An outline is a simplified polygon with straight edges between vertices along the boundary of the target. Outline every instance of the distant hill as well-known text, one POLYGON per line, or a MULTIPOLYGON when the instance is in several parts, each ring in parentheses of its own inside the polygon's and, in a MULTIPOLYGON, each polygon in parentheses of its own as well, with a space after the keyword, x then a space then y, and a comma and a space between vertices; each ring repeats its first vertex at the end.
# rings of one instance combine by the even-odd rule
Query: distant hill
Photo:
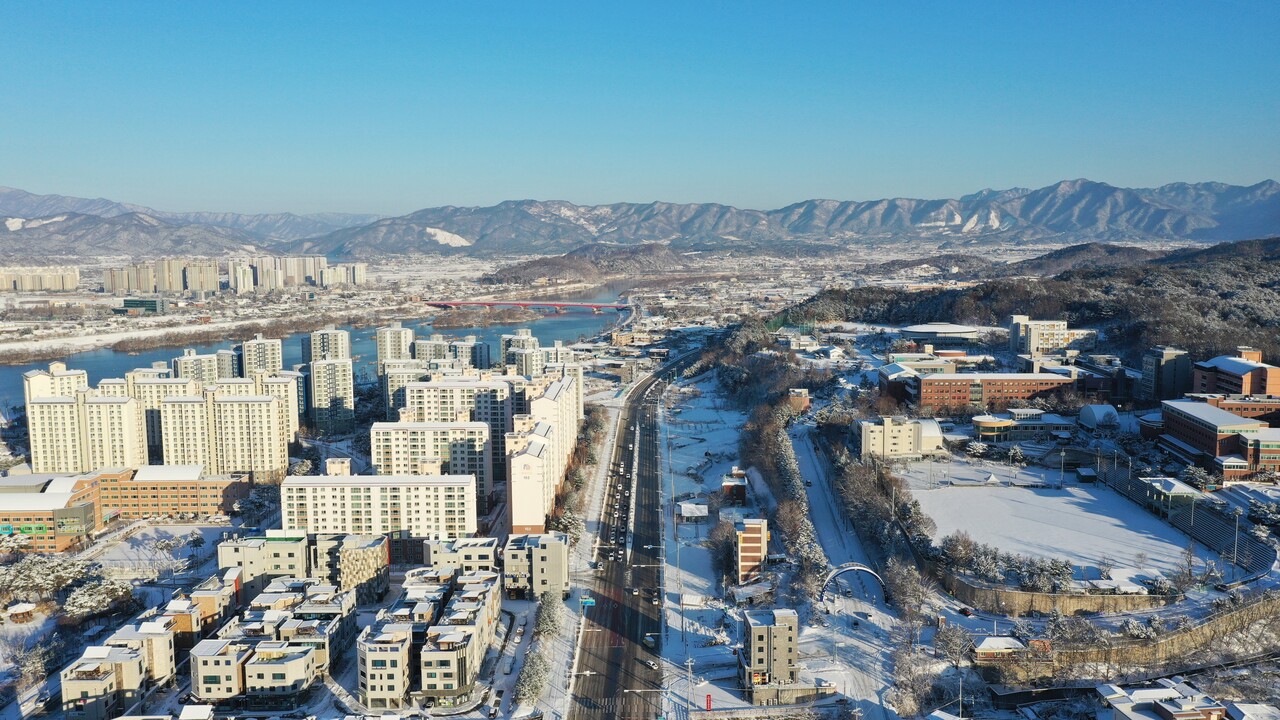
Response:
POLYGON ((106 218, 92 215, 69 213, 33 220, 10 219, 0 222, 0 255, 15 257, 28 257, 36 247, 41 255, 72 256, 119 255, 142 257, 179 254, 184 255, 218 255, 260 250, 263 241, 246 232, 213 226, 191 225, 176 225, 138 211, 106 218))
POLYGON ((482 282, 490 284, 517 283, 529 283, 546 278, 556 282, 598 282, 612 276, 646 276, 681 269, 685 264, 667 245, 649 244, 631 247, 597 243, 587 245, 560 256, 537 259, 504 267, 482 278, 482 282))
POLYGON ((1280 231, 1280 184, 1270 181, 1247 187, 1208 183, 1133 190, 1087 180, 1072 180, 1033 190, 983 191, 957 199, 925 200, 899 198, 871 201, 809 200, 772 211, 741 209, 717 204, 629 203, 584 207, 561 201, 509 201, 490 207, 453 207, 431 208, 293 243, 291 249, 343 257, 363 257, 394 252, 559 253, 592 241, 622 244, 667 243, 678 249, 743 249, 772 254, 842 250, 869 243, 927 239, 957 249, 997 242, 1097 242, 1128 244, 1177 239, 1213 242, 1245 239, 1280 231), (434 236, 441 231, 466 240, 467 244, 441 244, 434 236))
POLYGON ((792 324, 820 321, 854 321, 895 325, 939 321, 987 326, 1005 324, 1011 314, 1026 314, 1039 319, 1066 319, 1073 325, 1104 330, 1108 349, 1128 355, 1132 363, 1144 349, 1162 343, 1188 349, 1197 359, 1223 353, 1245 343, 1262 349, 1266 358, 1280 361, 1280 238, 1221 244, 1114 267, 1081 267, 1038 280, 1015 277, 988 280, 971 287, 912 291, 876 286, 826 290, 781 313, 782 321, 792 324))
POLYGON ((244 231, 262 241, 288 241, 329 233, 342 228, 374 222, 379 216, 370 214, 323 213, 308 215, 296 215, 292 213, 250 214, 202 212, 164 212, 142 206, 102 199, 90 199, 58 195, 38 195, 14 188, 0 187, 0 218, 36 219, 71 213, 109 218, 138 213, 159 219, 176 226, 204 225, 244 231))
POLYGON ((1100 269, 1138 265, 1165 257, 1167 252, 1148 250, 1138 247, 1099 243, 1085 243, 1067 247, 1030 259, 993 267, 986 275, 990 277, 1030 276, 1040 277, 1052 276, 1072 270, 1083 268, 1100 269))
MULTIPOLYGON (((71 213, 109 218, 139 213, 174 226, 239 230, 278 252, 324 254, 335 259, 384 257, 405 254, 562 254, 593 242, 625 245, 666 244, 677 250, 733 250, 757 254, 792 256, 856 250, 900 242, 923 242, 957 255, 972 255, 993 244, 1082 244, 1138 245, 1178 239, 1210 243, 1270 236, 1280 233, 1280 184, 1270 180, 1246 187, 1214 183, 1177 183, 1149 189, 1130 189, 1078 178, 1037 189, 984 190, 954 199, 895 198, 867 201, 808 200, 774 210, 752 210, 711 203, 623 203, 583 206, 561 201, 517 200, 486 207, 438 206, 387 219, 369 215, 316 214, 169 213, 112 201, 34 194, 0 187, 0 217, 30 221, 71 213)), ((199 244, 200 233, 192 232, 193 252, 221 253, 222 235, 211 233, 207 249, 199 244)))

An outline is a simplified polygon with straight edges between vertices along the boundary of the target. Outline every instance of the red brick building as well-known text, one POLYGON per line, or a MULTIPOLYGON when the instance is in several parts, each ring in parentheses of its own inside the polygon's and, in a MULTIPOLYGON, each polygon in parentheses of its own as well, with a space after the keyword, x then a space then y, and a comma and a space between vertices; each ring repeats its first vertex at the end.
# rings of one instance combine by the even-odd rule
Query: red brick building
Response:
POLYGON ((1071 388, 1075 382, 1071 377, 1049 373, 936 373, 909 379, 908 390, 912 401, 920 411, 924 411, 975 406, 984 408, 1005 406, 1012 403, 1051 395, 1071 388))
POLYGON ((1193 364, 1192 392, 1234 395, 1280 395, 1280 368, 1262 362, 1262 353, 1254 348, 1240 347, 1237 356, 1221 356, 1193 364))

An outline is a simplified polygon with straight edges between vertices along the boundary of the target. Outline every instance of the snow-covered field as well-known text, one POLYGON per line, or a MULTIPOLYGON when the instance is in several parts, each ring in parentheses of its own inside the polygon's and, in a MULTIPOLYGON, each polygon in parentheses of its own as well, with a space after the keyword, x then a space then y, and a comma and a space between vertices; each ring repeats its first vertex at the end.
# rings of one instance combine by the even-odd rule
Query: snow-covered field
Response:
MULTIPOLYGON (((1027 487, 1028 483, 1058 484, 1059 470, 1033 467, 1015 468, 993 463, 975 463, 959 459, 949 463, 914 462, 898 473, 908 480, 924 512, 937 523, 937 539, 963 529, 976 541, 993 545, 1004 551, 1049 558, 1064 558, 1085 571, 1085 579, 1098 579, 1097 562, 1105 556, 1118 567, 1172 574, 1189 540, 1184 534, 1106 486, 1076 483, 1070 470, 1062 489, 1027 487), (994 474, 998 483, 984 482, 994 474), (1135 562, 1145 554, 1145 562, 1135 562)), ((1208 551, 1201 547, 1202 559, 1209 559, 1208 551)))
POLYGON ((100 562, 109 575, 143 577, 161 571, 168 571, 177 567, 177 561, 194 557, 198 560, 206 559, 213 554, 216 544, 221 541, 223 534, 235 529, 226 525, 165 525, 144 526, 123 540, 115 542, 95 553, 93 561, 100 562), (184 544, 172 550, 164 550, 156 547, 156 543, 161 540, 186 542, 193 534, 197 534, 204 539, 204 545, 196 550, 184 544))

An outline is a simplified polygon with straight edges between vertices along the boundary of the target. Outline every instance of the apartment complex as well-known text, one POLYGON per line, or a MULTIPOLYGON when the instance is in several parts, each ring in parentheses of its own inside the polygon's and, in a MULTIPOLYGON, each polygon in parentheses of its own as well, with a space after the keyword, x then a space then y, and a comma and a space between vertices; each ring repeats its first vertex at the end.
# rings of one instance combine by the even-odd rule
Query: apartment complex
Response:
POLYGON ((212 383, 227 379, 235 378, 241 375, 238 354, 231 350, 219 350, 214 353, 198 354, 192 349, 185 349, 182 355, 172 359, 173 377, 195 380, 203 384, 212 383))
MULTIPOLYGON (((233 383, 205 387, 201 397, 168 397, 160 403, 162 453, 166 463, 180 465, 199 465, 212 474, 250 473, 256 481, 276 482, 284 476, 288 468, 288 444, 293 438, 292 428, 296 422, 296 406, 287 397, 267 394, 232 394, 244 389, 233 383)), ((281 390, 287 393, 290 385, 281 384, 281 390)))
POLYGON ((283 367, 283 349, 282 340, 275 338, 266 338, 259 332, 253 339, 244 341, 238 346, 239 366, 242 377, 251 378, 260 373, 272 373, 281 371, 283 367))
POLYGON ((35 292, 50 291, 63 292, 74 291, 78 288, 80 277, 78 267, 46 266, 48 267, 0 267, 0 292, 35 292))
POLYGON ((503 550, 503 587, 510 598, 538 599, 545 593, 549 592, 560 599, 567 599, 569 591, 568 537, 562 533, 547 533, 534 535, 510 535, 503 550))
POLYGON ((217 293, 220 289, 219 264, 216 260, 192 258, 163 258, 120 268, 109 269, 104 272, 104 291, 117 294, 134 293, 150 293, 181 294, 185 292, 196 293, 217 293))
POLYGON ((457 573, 454 568, 419 568, 408 572, 403 585, 404 593, 395 606, 380 612, 375 623, 364 629, 357 640, 359 664, 359 694, 362 702, 372 709, 395 709, 404 707, 410 697, 419 703, 450 707, 472 700, 476 691, 476 683, 486 651, 494 637, 501 605, 501 578, 494 572, 457 573))
POLYGON ((1192 390, 1196 393, 1205 393, 1235 395, 1280 395, 1280 368, 1262 362, 1262 353, 1254 348, 1239 347, 1236 356, 1221 356, 1193 364, 1192 390))
POLYGON ((555 498, 561 487, 576 441, 582 413, 582 383, 579 366, 563 366, 566 368, 559 377, 541 386, 527 402, 529 412, 513 416, 513 427, 505 441, 508 506, 511 531, 515 533, 541 533, 545 531, 545 518, 554 506, 555 498))
POLYGON ((875 456, 886 459, 908 458, 917 459, 922 457, 948 454, 945 445, 941 428, 936 420, 884 416, 874 420, 864 420, 859 423, 861 441, 860 452, 862 460, 875 456))
POLYGON ((351 360, 350 341, 350 335, 348 331, 338 329, 333 324, 322 329, 314 331, 302 339, 302 355, 304 364, 324 360, 351 360))
POLYGON ((769 533, 767 520, 762 518, 748 518, 735 523, 735 563, 737 584, 742 584, 759 576, 764 566, 768 552, 769 533))
POLYGON ((1009 322, 1009 346, 1013 352, 1034 355, 1046 354, 1066 350, 1091 350, 1095 347, 1097 334, 1094 330, 1069 328, 1066 321, 1044 320, 1033 320, 1025 315, 1011 315, 1009 322))
POLYGON ((139 403, 132 398, 102 396, 92 391, 77 390, 74 397, 34 397, 27 406, 32 471, 39 473, 78 473, 100 468, 145 465, 148 461, 144 413, 139 403))
POLYGON ((282 485, 282 524, 286 531, 317 534, 337 533, 386 535, 390 537, 392 558, 395 563, 411 562, 420 557, 422 539, 451 539, 473 535, 476 531, 475 478, 471 475, 401 475, 397 476, 295 476, 287 478, 282 485))

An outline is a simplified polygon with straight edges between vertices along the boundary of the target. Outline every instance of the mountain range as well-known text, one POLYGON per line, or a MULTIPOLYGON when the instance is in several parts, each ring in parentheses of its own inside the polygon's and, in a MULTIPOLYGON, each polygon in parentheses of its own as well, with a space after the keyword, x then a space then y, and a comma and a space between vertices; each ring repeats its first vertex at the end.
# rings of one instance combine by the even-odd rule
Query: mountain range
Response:
POLYGON ((1080 178, 1037 189, 985 190, 955 199, 928 200, 900 198, 866 201, 808 200, 774 210, 752 210, 711 203, 624 203, 584 206, 562 201, 513 200, 486 207, 435 206, 397 217, 339 214, 296 215, 292 214, 172 213, 107 200, 33 194, 0 187, 0 254, 88 255, 125 253, 140 256, 176 253, 217 255, 247 251, 324 254, 335 259, 362 259, 401 254, 560 254, 593 242, 632 245, 663 243, 677 249, 771 253, 830 252, 895 241, 926 241, 954 251, 990 243, 1063 244, 1094 242, 1137 244, 1174 240, 1216 242, 1262 237, 1280 232, 1280 183, 1269 180, 1245 187, 1216 183, 1174 183, 1156 188, 1129 189, 1080 178))

